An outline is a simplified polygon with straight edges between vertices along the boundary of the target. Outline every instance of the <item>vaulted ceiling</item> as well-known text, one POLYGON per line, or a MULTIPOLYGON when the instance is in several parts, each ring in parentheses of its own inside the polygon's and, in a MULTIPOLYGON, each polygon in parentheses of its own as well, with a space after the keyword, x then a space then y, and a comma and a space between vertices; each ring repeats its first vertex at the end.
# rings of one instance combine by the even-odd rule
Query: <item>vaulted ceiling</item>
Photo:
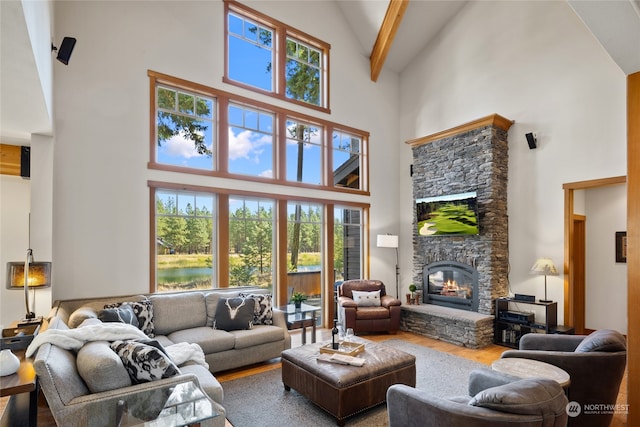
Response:
MULTIPOLYGON (((411 62, 447 24, 458 13, 472 0, 334 0, 352 28, 363 50, 371 55, 372 65, 371 78, 375 81, 381 71, 389 70, 400 74, 411 62), (387 16, 387 9, 392 12, 387 16)), ((22 2, 18 0, 0 0, 0 142, 28 144, 32 133, 52 134, 52 120, 49 116, 42 90, 42 86, 26 24, 22 2)), ((603 1, 567 0, 569 4, 626 75, 640 71, 640 0, 603 1)))

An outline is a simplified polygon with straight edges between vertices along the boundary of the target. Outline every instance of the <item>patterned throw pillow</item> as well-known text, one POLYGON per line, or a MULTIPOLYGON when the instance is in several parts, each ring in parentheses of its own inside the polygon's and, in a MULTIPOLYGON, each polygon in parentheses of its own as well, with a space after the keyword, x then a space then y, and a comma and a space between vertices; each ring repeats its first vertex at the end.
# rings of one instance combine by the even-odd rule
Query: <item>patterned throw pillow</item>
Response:
POLYGON ((121 359, 133 383, 136 384, 153 381, 174 376, 180 374, 179 370, 169 357, 157 348, 153 346, 138 342, 132 341, 115 341, 109 345, 121 359))
POLYGON ((253 323, 255 325, 263 324, 264 325, 273 325, 273 311, 272 294, 250 294, 240 293, 240 297, 247 298, 251 298, 255 300, 255 309, 253 323))
POLYGON ((213 328, 227 331, 252 329, 255 310, 255 301, 251 298, 238 298, 221 298, 218 303, 214 320, 213 328))
POLYGON ((136 328, 140 326, 137 318, 132 307, 128 305, 123 305, 120 307, 101 310, 98 314, 98 319, 103 322, 117 322, 129 324, 135 326, 136 328))
POLYGON ((147 336, 151 338, 155 337, 153 319, 153 308, 152 301, 148 299, 136 302, 125 302, 110 304, 104 306, 105 309, 116 308, 120 307, 125 304, 131 306, 135 314, 138 321, 138 328, 144 332, 147 336))
POLYGON ((353 300, 356 302, 359 307, 370 307, 381 306, 380 294, 380 290, 376 291, 367 292, 363 291, 352 291, 353 296, 353 300))

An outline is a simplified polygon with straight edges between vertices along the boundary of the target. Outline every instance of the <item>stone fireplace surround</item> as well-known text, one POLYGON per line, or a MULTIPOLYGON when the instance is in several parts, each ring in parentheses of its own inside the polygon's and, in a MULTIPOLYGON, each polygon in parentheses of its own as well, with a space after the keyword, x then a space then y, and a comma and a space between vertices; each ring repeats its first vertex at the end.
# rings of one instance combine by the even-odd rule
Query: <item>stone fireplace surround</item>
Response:
POLYGON ((512 121, 496 114, 431 135, 407 142, 413 149, 413 199, 472 191, 477 191, 480 235, 471 236, 420 236, 417 231, 415 212, 413 226, 414 255, 412 276, 414 284, 423 284, 423 267, 433 262, 453 261, 473 266, 477 269, 479 279, 478 312, 473 312, 428 304, 414 305, 403 305, 400 329, 473 348, 485 346, 493 342, 493 329, 494 299, 508 294, 508 226, 507 205, 508 149, 507 133, 512 121))

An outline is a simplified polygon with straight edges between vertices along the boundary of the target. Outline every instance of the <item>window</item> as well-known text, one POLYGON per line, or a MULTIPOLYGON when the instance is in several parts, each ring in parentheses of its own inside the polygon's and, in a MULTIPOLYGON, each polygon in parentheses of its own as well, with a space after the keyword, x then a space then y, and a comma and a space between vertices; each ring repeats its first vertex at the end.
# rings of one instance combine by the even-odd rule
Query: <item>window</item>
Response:
POLYGON ((228 111, 229 128, 228 155, 228 172, 233 173, 272 178, 274 165, 274 114, 234 103, 230 103, 228 111))
POLYGON ((288 110, 149 70, 153 92, 150 100, 155 107, 155 117, 152 123, 150 168, 260 182, 293 183, 297 186, 343 192, 368 193, 368 179, 365 166, 368 140, 366 132, 294 111, 288 110))
POLYGON ((328 67, 329 45, 287 25, 271 18, 232 0, 226 0, 226 53, 225 82, 242 86, 246 88, 301 104, 328 111, 328 67))
POLYGON ((275 200, 230 196, 229 204, 229 287, 251 285, 271 289, 274 281, 274 240, 275 200))
POLYGON ((362 246, 363 226, 362 218, 363 214, 362 209, 336 206, 334 210, 334 281, 339 281, 363 278, 363 250, 362 246))
POLYGON ((214 269, 213 259, 215 258, 213 239, 214 197, 210 194, 204 194, 193 192, 182 192, 167 190, 158 190, 156 194, 155 224, 156 228, 156 272, 157 288, 159 292, 196 289, 208 289, 213 287, 214 269))
POLYGON ((286 125, 287 132, 286 149, 286 177, 287 181, 298 182, 320 185, 323 183, 322 176, 322 161, 323 131, 320 127, 292 119, 288 119, 286 125))
POLYGON ((216 150, 214 145, 215 131, 214 125, 215 101, 211 98, 205 97, 168 87, 159 85, 156 89, 156 113, 157 159, 157 163, 200 169, 213 170, 215 162, 214 154, 216 150))
POLYGON ((359 136, 340 131, 334 131, 333 136, 333 181, 334 185, 339 186, 360 189, 360 172, 363 160, 361 150, 362 140, 359 136))
POLYGON ((272 66, 274 62, 273 39, 273 30, 257 23, 241 15, 228 12, 228 62, 229 78, 255 87, 265 91, 274 92, 274 82, 272 66))

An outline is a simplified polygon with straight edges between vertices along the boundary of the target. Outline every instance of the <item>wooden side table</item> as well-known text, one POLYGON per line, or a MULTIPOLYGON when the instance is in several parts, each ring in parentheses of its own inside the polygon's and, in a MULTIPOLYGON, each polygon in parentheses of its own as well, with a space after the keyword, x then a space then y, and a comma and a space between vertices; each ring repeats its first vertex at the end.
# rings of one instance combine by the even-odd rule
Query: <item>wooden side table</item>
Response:
MULTIPOLYGON (((22 426, 26 425, 33 427, 37 426, 37 418, 39 386, 34 367, 32 362, 32 358, 25 358, 25 349, 11 350, 20 360, 20 366, 17 372, 11 375, 0 377, 0 397, 10 396, 9 401, 2 416, 2 425, 17 426, 22 426)), ((17 327, 17 321, 9 327, 17 327)))

